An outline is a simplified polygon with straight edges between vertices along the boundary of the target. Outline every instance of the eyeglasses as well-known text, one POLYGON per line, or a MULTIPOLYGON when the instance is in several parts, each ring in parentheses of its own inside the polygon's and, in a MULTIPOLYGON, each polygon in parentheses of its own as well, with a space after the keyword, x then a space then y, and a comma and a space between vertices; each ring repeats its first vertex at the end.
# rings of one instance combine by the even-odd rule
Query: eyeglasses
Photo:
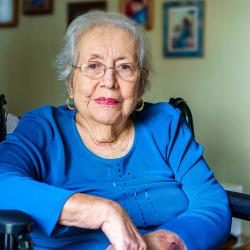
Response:
POLYGON ((78 69, 88 77, 92 79, 99 79, 103 77, 108 69, 112 69, 116 71, 116 73, 121 79, 126 80, 131 80, 135 78, 138 71, 144 71, 144 69, 139 68, 139 67, 129 63, 123 63, 115 67, 108 67, 102 63, 100 62, 93 61, 88 63, 80 66, 71 65, 75 68, 78 69))

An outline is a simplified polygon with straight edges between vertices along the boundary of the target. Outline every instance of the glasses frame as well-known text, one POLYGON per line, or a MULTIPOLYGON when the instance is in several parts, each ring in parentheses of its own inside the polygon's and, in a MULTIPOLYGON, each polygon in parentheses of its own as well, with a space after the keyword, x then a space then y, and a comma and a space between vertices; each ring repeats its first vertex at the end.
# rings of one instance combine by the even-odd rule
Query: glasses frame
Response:
MULTIPOLYGON (((87 64, 83 64, 79 66, 73 65, 72 66, 73 68, 78 69, 83 73, 84 73, 84 75, 91 79, 95 79, 95 80, 103 78, 107 70, 110 69, 115 70, 116 73, 118 77, 122 79, 123 80, 129 80, 128 78, 126 79, 125 77, 125 79, 121 76, 120 76, 118 68, 120 65, 116 67, 109 67, 102 63, 98 62, 100 64, 104 66, 103 72, 101 76, 90 76, 83 70, 86 68, 87 64)), ((126 64, 133 65, 131 66, 135 67, 135 72, 138 68, 140 73, 145 71, 145 69, 139 67, 139 66, 129 63, 124 63, 126 64)), ((132 77, 131 78, 132 80, 132 77)))

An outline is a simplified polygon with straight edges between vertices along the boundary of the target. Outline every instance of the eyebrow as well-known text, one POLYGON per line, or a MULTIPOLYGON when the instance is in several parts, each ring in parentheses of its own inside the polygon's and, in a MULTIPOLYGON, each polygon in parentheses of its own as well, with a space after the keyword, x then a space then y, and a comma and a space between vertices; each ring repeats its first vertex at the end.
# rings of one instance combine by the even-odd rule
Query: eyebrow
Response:
MULTIPOLYGON (((91 58, 88 60, 92 60, 97 58, 100 59, 104 59, 104 57, 98 54, 91 54, 90 57, 91 58)), ((129 59, 126 57, 123 56, 116 58, 115 62, 116 61, 121 61, 119 60, 129 59)))
POLYGON ((91 54, 90 57, 90 59, 88 60, 97 59, 95 58, 104 59, 104 57, 100 55, 96 54, 91 54))

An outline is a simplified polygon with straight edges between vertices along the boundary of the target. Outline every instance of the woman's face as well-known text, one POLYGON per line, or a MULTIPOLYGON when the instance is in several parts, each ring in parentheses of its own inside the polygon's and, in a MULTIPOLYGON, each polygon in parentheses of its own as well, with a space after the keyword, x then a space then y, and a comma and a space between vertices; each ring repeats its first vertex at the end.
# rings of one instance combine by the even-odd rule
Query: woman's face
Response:
MULTIPOLYGON (((71 87, 71 91, 78 114, 85 119, 102 124, 111 125, 116 125, 126 121, 135 108, 140 92, 140 71, 136 68, 131 78, 125 79, 120 78, 114 69, 108 69, 105 73, 103 77, 96 79, 87 76, 79 69, 75 69, 73 75, 71 87)), ((109 67, 116 67, 120 65, 129 64, 136 65, 135 48, 134 42, 130 35, 125 31, 115 27, 110 26, 106 27, 96 27, 84 34, 78 41, 78 50, 79 52, 76 66, 87 65, 92 68, 101 63, 109 67)))

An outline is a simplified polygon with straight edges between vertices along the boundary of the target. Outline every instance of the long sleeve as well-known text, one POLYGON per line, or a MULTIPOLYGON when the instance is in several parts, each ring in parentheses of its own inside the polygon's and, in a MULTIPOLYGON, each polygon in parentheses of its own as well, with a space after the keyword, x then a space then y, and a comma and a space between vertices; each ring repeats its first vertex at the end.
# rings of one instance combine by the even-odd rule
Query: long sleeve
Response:
POLYGON ((50 123, 39 115, 39 113, 35 114, 29 113, 21 121, 14 134, 9 136, 6 141, 0 144, 0 209, 15 210, 20 210, 32 216, 35 222, 47 235, 51 235, 59 217, 65 201, 75 192, 49 184, 49 181, 45 182, 44 180, 49 179, 50 171, 46 165, 47 156, 50 152, 50 146, 53 140, 53 130, 50 123))
POLYGON ((66 200, 75 192, 80 192, 106 198, 118 202, 128 213, 136 226, 145 233, 155 230, 164 229, 172 231, 182 238, 189 250, 217 250, 226 237, 230 229, 230 221, 231 217, 227 197, 223 189, 213 177, 213 173, 209 168, 202 157, 203 151, 202 147, 196 143, 185 123, 181 120, 179 112, 165 103, 158 103, 134 116, 135 126, 135 136, 134 143, 129 153, 123 157, 115 159, 107 159, 96 156, 84 146, 76 128, 74 120, 74 113, 70 111, 64 106, 58 108, 52 107, 45 107, 28 114, 22 119, 13 135, 8 136, 7 140, 0 145, 0 209, 15 209, 23 211, 31 215, 38 227, 32 235, 35 244, 48 248, 53 246, 64 249, 68 244, 72 244, 69 249, 92 249, 95 244, 104 248, 108 246, 108 238, 99 230, 89 230, 78 228, 56 226, 58 218, 66 200), (74 247, 80 240, 79 247, 74 247))
POLYGON ((225 191, 215 179, 212 171, 207 165, 202 156, 203 149, 194 139, 186 124, 179 114, 173 118, 169 128, 169 142, 166 153, 167 161, 173 172, 176 180, 188 198, 189 203, 186 211, 175 218, 161 225, 157 230, 162 229, 169 230, 175 233, 181 237, 189 250, 212 250, 219 249, 219 247, 226 239, 230 231, 231 219, 231 215, 227 197, 225 191))

